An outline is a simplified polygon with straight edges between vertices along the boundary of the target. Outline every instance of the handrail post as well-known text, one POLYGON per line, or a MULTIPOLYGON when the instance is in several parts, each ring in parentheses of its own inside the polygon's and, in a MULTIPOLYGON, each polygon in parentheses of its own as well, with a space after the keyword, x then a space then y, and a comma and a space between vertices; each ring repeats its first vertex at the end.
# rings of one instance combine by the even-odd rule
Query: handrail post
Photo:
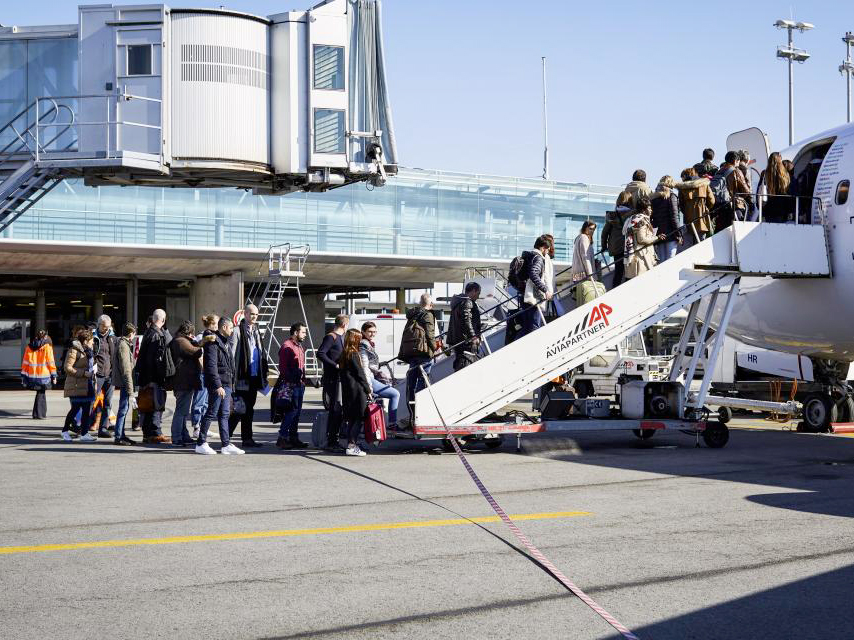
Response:
POLYGON ((35 159, 37 163, 40 157, 39 148, 39 101, 37 98, 35 101, 35 159))

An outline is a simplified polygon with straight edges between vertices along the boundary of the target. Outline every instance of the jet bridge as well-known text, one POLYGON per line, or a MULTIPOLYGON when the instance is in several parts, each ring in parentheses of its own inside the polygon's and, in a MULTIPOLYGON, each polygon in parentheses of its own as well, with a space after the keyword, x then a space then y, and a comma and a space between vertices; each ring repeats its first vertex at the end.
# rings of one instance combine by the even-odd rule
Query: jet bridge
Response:
POLYGON ((264 17, 223 9, 179 9, 161 5, 80 5, 78 24, 63 27, 1 27, 0 36, 6 40, 66 37, 77 40, 77 78, 62 78, 58 85, 78 87, 74 94, 29 96, 9 122, 0 122, 0 232, 66 177, 82 177, 87 185, 146 185, 184 187, 235 187, 276 194, 302 190, 317 192, 365 179, 380 187, 389 173, 397 173, 397 160, 391 112, 386 86, 379 0, 327 0, 306 11, 292 11, 264 17))
POLYGON ((699 391, 693 394, 685 384, 678 402, 679 414, 670 426, 684 426, 683 420, 692 422, 692 429, 704 428, 701 417, 711 378, 742 275, 767 276, 778 278, 831 278, 825 225, 792 225, 737 221, 730 227, 558 319, 416 393, 414 435, 519 433, 567 428, 624 428, 643 429, 664 428, 660 422, 652 425, 641 420, 588 421, 571 424, 486 424, 478 421, 623 340, 688 306, 689 316, 670 373, 669 381, 691 380, 705 349, 695 347, 690 358, 685 354, 689 341, 708 345, 708 362, 703 363, 705 374, 699 391), (712 337, 708 329, 713 325, 717 329, 712 337))

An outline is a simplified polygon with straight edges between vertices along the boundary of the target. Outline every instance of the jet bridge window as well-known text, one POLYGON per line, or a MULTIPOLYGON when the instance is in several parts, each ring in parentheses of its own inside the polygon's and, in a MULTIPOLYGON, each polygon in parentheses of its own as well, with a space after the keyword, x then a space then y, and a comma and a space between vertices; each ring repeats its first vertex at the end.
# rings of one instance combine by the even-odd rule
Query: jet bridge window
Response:
POLYGON ((313 49, 314 55, 314 88, 320 90, 344 90, 344 48, 340 47, 324 45, 314 45, 313 49))
POLYGON ((143 76, 152 75, 152 46, 147 44, 145 45, 127 45, 127 76, 143 76))
POLYGON ((838 205, 844 205, 847 203, 849 194, 850 186, 850 180, 843 180, 839 182, 837 187, 835 199, 835 203, 838 205))
POLYGON ((316 109, 314 113, 314 153, 345 153, 345 145, 344 110, 326 109, 316 109))

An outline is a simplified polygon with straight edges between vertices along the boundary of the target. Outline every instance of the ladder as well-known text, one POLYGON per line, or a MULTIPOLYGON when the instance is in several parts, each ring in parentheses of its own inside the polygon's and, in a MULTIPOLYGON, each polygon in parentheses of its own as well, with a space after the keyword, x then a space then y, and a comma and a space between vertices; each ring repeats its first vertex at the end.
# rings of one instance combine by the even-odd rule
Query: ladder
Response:
MULTIPOLYGON (((282 344, 288 339, 290 326, 279 323, 279 310, 283 300, 292 292, 299 303, 302 320, 308 326, 304 305, 300 290, 299 282, 304 276, 304 266, 310 251, 309 245, 293 245, 286 243, 269 247, 266 257, 258 271, 259 279, 253 283, 246 297, 246 304, 255 304, 258 308, 258 323, 264 351, 267 358, 269 373, 279 375, 278 354, 282 344)), ((310 330, 308 330, 309 349, 306 350, 306 375, 314 375, 319 368, 310 330)))
POLYGON ((418 392, 415 399, 415 425, 427 427, 471 425, 630 336, 689 306, 689 317, 670 373, 672 381, 682 377, 691 380, 705 350, 702 345, 710 346, 703 382, 698 392, 686 398, 685 406, 689 412, 703 406, 716 359, 738 291, 742 275, 794 278, 831 277, 824 225, 792 225, 737 221, 730 227, 537 330, 418 392), (696 346, 691 357, 686 356, 686 346, 693 336, 696 346), (708 332, 711 326, 718 327, 713 336, 708 332))

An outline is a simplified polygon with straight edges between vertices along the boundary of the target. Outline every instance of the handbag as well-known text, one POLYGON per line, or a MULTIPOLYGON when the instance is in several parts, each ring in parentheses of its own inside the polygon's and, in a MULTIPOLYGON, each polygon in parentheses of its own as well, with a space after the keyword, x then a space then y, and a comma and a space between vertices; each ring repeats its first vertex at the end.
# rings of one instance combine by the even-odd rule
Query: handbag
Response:
POLYGON ((281 412, 285 412, 291 410, 293 403, 293 398, 294 384, 285 382, 278 386, 275 392, 275 397, 276 409, 281 412))
POLYGON ((231 413, 237 415, 244 415, 247 409, 245 401, 241 396, 234 394, 236 395, 232 395, 232 402, 231 413))
POLYGON ((147 386, 139 390, 137 401, 137 407, 140 413, 153 413, 155 410, 154 388, 147 386))

